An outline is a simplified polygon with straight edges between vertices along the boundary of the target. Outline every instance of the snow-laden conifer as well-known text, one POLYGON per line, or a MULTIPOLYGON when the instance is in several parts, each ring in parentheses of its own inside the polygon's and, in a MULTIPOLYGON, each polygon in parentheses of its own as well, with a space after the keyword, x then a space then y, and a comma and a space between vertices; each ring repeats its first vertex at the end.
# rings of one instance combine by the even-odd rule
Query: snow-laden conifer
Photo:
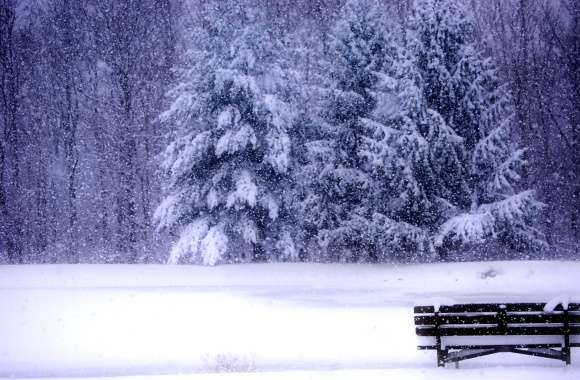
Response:
MULTIPOLYGON (((462 170, 452 170, 440 165, 432 165, 442 169, 435 177, 443 180, 444 187, 437 186, 438 195, 451 205, 452 216, 441 225, 433 241, 442 254, 452 249, 465 249, 493 241, 514 248, 541 248, 544 244, 541 234, 533 227, 532 219, 542 205, 535 200, 533 191, 523 189, 519 183, 521 166, 525 163, 522 150, 513 145, 511 135, 513 111, 509 93, 501 84, 494 66, 490 59, 484 57, 473 38, 473 23, 463 3, 450 0, 415 0, 409 31, 412 49, 424 82, 423 91, 429 109, 440 114, 440 122, 448 125, 462 142, 462 150, 458 152, 457 159, 462 160, 462 170)), ((431 159, 449 163, 450 158, 448 152, 431 152, 431 159)), ((451 168, 457 168, 453 157, 451 168)))
POLYGON ((283 197, 290 175, 291 146, 289 131, 293 123, 294 111, 288 100, 287 73, 279 64, 277 55, 281 50, 278 39, 254 20, 249 19, 245 26, 232 32, 228 42, 225 34, 211 25, 199 32, 206 37, 192 54, 191 66, 183 72, 182 82, 173 90, 173 104, 160 118, 177 131, 174 139, 162 155, 162 169, 166 176, 166 196, 155 213, 159 228, 175 230, 180 235, 171 252, 171 262, 187 260, 211 265, 226 261, 279 259, 294 256, 296 252, 291 234, 285 224, 286 206, 283 197))
POLYGON ((373 161, 380 160, 381 147, 373 146, 372 142, 381 137, 385 126, 373 120, 373 113, 377 104, 376 90, 385 77, 384 70, 386 65, 388 44, 386 38, 386 32, 376 2, 371 0, 349 0, 342 9, 340 15, 329 36, 328 53, 326 57, 328 74, 326 86, 323 92, 324 108, 316 126, 319 132, 318 138, 308 143, 309 160, 315 177, 310 184, 310 189, 302 205, 305 212, 305 228, 314 232, 323 257, 327 259, 358 260, 377 257, 376 237, 370 205, 374 188, 370 166, 373 161))

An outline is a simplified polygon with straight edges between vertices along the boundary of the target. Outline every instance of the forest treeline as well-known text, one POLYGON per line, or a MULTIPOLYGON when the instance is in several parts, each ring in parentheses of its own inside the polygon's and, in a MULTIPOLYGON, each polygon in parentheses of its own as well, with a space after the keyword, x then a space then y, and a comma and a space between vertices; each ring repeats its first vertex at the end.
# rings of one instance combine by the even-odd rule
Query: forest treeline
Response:
POLYGON ((580 223, 580 0, 317 0, 128 0, 0 0, 0 262, 192 262, 207 263, 282 260, 344 261, 428 261, 457 257, 577 257, 580 223))

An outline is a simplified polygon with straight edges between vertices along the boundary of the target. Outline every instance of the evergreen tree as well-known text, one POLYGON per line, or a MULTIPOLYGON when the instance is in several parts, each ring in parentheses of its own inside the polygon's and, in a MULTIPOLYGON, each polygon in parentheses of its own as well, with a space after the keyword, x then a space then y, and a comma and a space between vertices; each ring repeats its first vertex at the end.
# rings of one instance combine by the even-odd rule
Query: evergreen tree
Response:
POLYGON ((295 229, 296 245, 301 260, 317 260, 320 256, 320 247, 316 241, 318 232, 316 214, 312 212, 312 207, 319 206, 314 202, 309 202, 317 197, 315 191, 318 175, 323 169, 330 149, 325 150, 325 134, 320 127, 324 124, 321 116, 326 105, 321 94, 327 76, 321 64, 324 53, 322 36, 315 32, 316 25, 310 25, 298 29, 286 38, 286 54, 293 70, 295 87, 293 102, 299 110, 291 132, 293 175, 292 188, 289 195, 295 229))
POLYGON ((351 0, 344 5, 339 18, 329 37, 328 54, 328 84, 324 96, 325 108, 317 125, 320 138, 308 144, 313 179, 310 184, 311 188, 302 205, 306 213, 304 222, 305 228, 315 234, 322 252, 323 259, 362 260, 368 254, 371 259, 376 259, 376 249, 372 223, 372 211, 369 207, 368 196, 373 189, 373 181, 368 165, 370 153, 369 141, 376 129, 384 127, 372 121, 372 114, 376 106, 375 88, 381 81, 387 53, 387 44, 384 26, 374 0, 351 0))
MULTIPOLYGON (((510 95, 500 83, 492 62, 481 54, 473 39, 473 24, 463 4, 452 0, 416 0, 410 24, 409 36, 412 53, 416 56, 417 65, 423 81, 423 95, 430 110, 440 115, 438 123, 447 124, 462 142, 462 149, 456 151, 456 158, 462 162, 462 170, 458 169, 454 158, 451 166, 431 165, 442 170, 435 173, 435 177, 443 181, 442 186, 435 186, 438 196, 449 203, 452 216, 440 226, 438 233, 434 237, 434 243, 442 255, 452 249, 464 249, 494 241, 517 249, 539 248, 544 245, 541 234, 532 226, 531 219, 542 205, 534 199, 533 190, 520 191, 518 187, 519 176, 518 171, 524 163, 522 150, 515 147, 510 142, 512 114, 510 95)), ((449 150, 438 152, 430 142, 431 159, 449 162, 449 150)))
POLYGON ((242 16, 250 18, 242 30, 233 30, 231 45, 224 40, 224 35, 214 24, 203 31, 208 49, 195 51, 192 56, 193 68, 185 71, 184 80, 174 91, 175 99, 169 110, 161 118, 177 128, 178 135, 163 154, 162 168, 167 177, 166 189, 167 195, 155 213, 159 228, 179 229, 180 239, 175 243, 171 256, 172 261, 188 260, 212 265, 221 262, 294 258, 296 252, 291 234, 285 222, 287 214, 283 196, 290 182, 291 154, 289 131, 293 122, 294 112, 287 100, 287 75, 280 65, 276 53, 282 50, 276 37, 251 19, 251 13, 242 16), (215 45, 224 47, 222 57, 216 52, 215 45))
POLYGON ((375 174, 376 183, 373 202, 374 217, 380 246, 385 250, 388 256, 406 260, 415 260, 434 253, 431 236, 437 225, 443 222, 449 213, 450 203, 443 197, 452 192, 447 185, 446 178, 460 172, 462 168, 459 158, 462 141, 444 121, 438 113, 428 108, 424 94, 424 83, 419 72, 415 56, 410 48, 407 46, 398 50, 394 57, 391 73, 395 83, 382 93, 389 95, 386 102, 379 103, 375 117, 390 128, 384 130, 379 145, 383 147, 382 154, 378 157, 375 174))

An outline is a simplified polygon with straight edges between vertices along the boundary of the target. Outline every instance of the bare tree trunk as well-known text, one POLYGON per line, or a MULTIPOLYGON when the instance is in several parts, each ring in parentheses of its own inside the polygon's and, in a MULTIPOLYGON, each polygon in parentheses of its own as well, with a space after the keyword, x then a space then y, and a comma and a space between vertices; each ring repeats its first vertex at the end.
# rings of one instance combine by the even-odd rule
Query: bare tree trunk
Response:
MULTIPOLYGON (((99 248, 102 248, 109 243, 111 236, 111 231, 109 227, 110 204, 111 198, 109 188, 111 184, 106 182, 110 177, 110 172, 107 160, 108 155, 107 146, 109 145, 110 139, 103 129, 99 128, 93 128, 96 151, 96 159, 98 188, 97 193, 98 208, 97 215, 96 228, 98 231, 99 248)), ((93 74, 91 92, 95 100, 92 108, 91 123, 98 125, 103 124, 100 115, 100 107, 97 99, 99 99, 98 95, 100 90, 99 85, 100 79, 96 67, 93 67, 93 74)))
MULTIPOLYGON (((9 243, 10 235, 8 229, 8 213, 6 201, 6 194, 4 186, 5 157, 4 148, 4 131, 0 129, 0 254, 4 252, 9 256, 10 252, 8 249, 10 242, 9 243)), ((11 260, 10 256, 7 259, 11 260)))
MULTIPOLYGON (((521 139, 522 145, 526 147, 526 160, 529 161, 533 160, 533 152, 534 146, 530 143, 533 138, 532 124, 530 121, 530 93, 529 89, 530 85, 530 77, 528 68, 531 63, 529 51, 529 45, 531 36, 530 25, 530 7, 529 0, 518 0, 517 16, 512 26, 512 33, 516 38, 517 46, 511 48, 516 50, 512 55, 511 69, 513 82, 512 87, 515 106, 516 121, 518 129, 519 138, 521 139)), ((530 164, 523 168, 522 173, 523 180, 529 187, 530 181, 530 174, 529 170, 530 164)))
POLYGON ((572 151, 575 155, 574 160, 575 167, 573 169, 575 176, 573 184, 574 188, 573 195, 573 199, 575 206, 573 224, 573 228, 576 234, 576 238, 580 238, 580 144, 580 0, 574 0, 571 5, 571 9, 573 20, 571 35, 569 58, 569 68, 571 76, 573 90, 571 124, 573 136, 572 137, 572 151))
POLYGON ((19 178, 19 135, 17 127, 19 80, 18 65, 16 61, 15 42, 15 5, 13 0, 3 0, 0 5, 0 88, 2 99, 4 131, 2 138, 6 149, 2 149, 3 180, 0 184, 3 186, 2 197, 3 208, 2 212, 6 218, 3 226, 6 251, 10 262, 19 262, 23 259, 19 243, 22 233, 22 229, 18 214, 17 199, 20 187, 19 178))
POLYGON ((135 162, 137 157, 137 149, 135 137, 133 114, 133 91, 128 72, 119 73, 120 98, 121 108, 123 113, 121 125, 119 125, 119 160, 120 168, 119 179, 120 191, 118 195, 117 216, 119 231, 118 249, 122 252, 128 255, 129 262, 134 262, 137 258, 136 248, 138 224, 137 223, 137 187, 136 177, 137 163, 135 162))
MULTIPOLYGON (((73 92, 73 85, 68 82, 65 87, 65 107, 63 127, 64 137, 64 158, 65 162, 67 185, 67 192, 68 224, 67 228, 68 242, 67 241, 69 261, 78 263, 80 259, 77 244, 77 240, 79 239, 77 225, 78 221, 76 205, 77 195, 76 177, 78 164, 78 151, 76 137, 78 126, 78 105, 73 92)), ((72 77, 68 72, 66 80, 73 81, 72 77)))

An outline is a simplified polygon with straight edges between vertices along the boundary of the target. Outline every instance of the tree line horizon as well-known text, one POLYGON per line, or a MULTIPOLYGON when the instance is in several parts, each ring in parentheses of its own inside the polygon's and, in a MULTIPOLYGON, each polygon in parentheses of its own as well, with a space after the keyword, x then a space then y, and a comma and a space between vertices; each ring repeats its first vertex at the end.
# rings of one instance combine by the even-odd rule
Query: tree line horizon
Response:
POLYGON ((451 0, 325 0, 313 1, 266 0, 252 1, 150 0, 136 2, 51 0, 43 3, 13 0, 0 0, 0 263, 84 262, 160 262, 209 264, 272 261, 362 262, 429 262, 453 259, 576 258, 580 231, 580 1, 572 0, 455 1, 451 0))

